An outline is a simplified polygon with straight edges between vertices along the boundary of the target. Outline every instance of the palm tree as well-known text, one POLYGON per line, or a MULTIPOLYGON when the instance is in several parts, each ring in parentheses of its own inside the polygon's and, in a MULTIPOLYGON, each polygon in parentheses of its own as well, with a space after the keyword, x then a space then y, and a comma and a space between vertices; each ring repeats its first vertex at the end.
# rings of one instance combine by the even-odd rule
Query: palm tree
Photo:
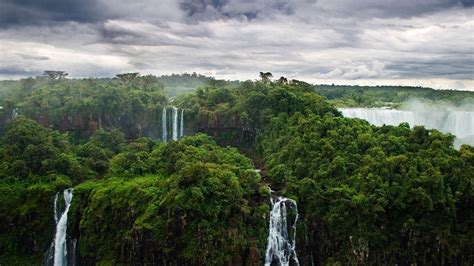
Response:
POLYGON ((274 76, 269 72, 263 73, 265 72, 260 72, 260 77, 263 83, 267 83, 271 81, 270 79, 274 76))

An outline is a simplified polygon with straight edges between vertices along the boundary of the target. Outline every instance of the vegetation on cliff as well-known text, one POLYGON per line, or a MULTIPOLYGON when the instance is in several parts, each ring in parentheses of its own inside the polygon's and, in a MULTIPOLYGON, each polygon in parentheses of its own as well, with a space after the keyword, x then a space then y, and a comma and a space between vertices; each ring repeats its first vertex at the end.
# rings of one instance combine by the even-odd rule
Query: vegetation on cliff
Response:
MULTIPOLYGON (((74 196, 69 214, 68 240, 77 240, 77 261, 86 264, 125 264, 150 263, 172 265, 258 265, 262 263, 268 227, 269 195, 268 185, 298 203, 297 252, 301 264, 415 264, 468 264, 474 262, 474 214, 473 210, 474 148, 466 145, 457 150, 453 148, 453 136, 420 127, 410 129, 409 125, 375 127, 361 120, 344 118, 330 102, 314 92, 314 86, 300 81, 281 79, 273 83, 264 72, 266 78, 256 82, 231 83, 211 80, 192 93, 180 95, 173 99, 173 105, 185 110, 186 132, 203 132, 166 144, 144 137, 147 126, 159 128, 159 110, 170 102, 158 82, 147 89, 144 82, 126 77, 102 83, 97 81, 60 81, 26 95, 20 116, 10 120, 0 141, 0 200, 5 203, 0 208, 0 264, 11 264, 15 262, 40 263, 51 242, 54 230, 53 207, 54 194, 67 187, 75 187, 74 196), (62 123, 77 116, 99 125, 74 131, 62 123), (261 167, 263 179, 254 169, 261 167), (45 123, 44 117, 59 122, 45 123), (86 82, 96 85, 83 87, 86 82), (238 151, 252 158, 253 162, 238 151)), ((5 106, 15 107, 17 103, 4 102, 5 106)))
POLYGON ((313 258, 315 263, 324 264, 337 261, 343 264, 408 264, 417 262, 423 264, 460 264, 472 260, 474 237, 473 230, 474 212, 471 207, 474 197, 473 183, 474 177, 474 147, 465 145, 458 151, 452 147, 453 138, 435 130, 430 131, 418 126, 411 130, 408 125, 375 127, 364 121, 343 118, 323 117, 313 115, 305 116, 299 114, 289 118, 285 116, 275 117, 263 143, 268 171, 273 183, 284 187, 285 194, 297 200, 301 214, 298 238, 301 250, 300 261, 308 265, 313 258))
POLYGON ((66 136, 45 128, 33 121, 20 117, 11 122, 1 143, 2 155, 0 198, 4 204, 0 210, 0 263, 5 264, 19 263, 19 258, 27 264, 41 262, 54 234, 53 201, 55 194, 65 188, 74 186, 74 196, 69 216, 69 241, 76 240, 78 244, 77 260, 81 263, 147 263, 180 265, 185 264, 208 264, 219 265, 233 263, 259 264, 265 246, 269 191, 263 184, 251 161, 242 155, 234 148, 221 148, 207 135, 197 135, 166 144, 154 142, 148 139, 140 139, 127 144, 118 132, 97 131, 86 144, 73 147, 67 140, 66 136), (83 182, 81 173, 89 173, 89 181, 83 182), (69 172, 77 166, 81 171, 69 172), (96 154, 106 155, 102 158, 97 158, 96 154))

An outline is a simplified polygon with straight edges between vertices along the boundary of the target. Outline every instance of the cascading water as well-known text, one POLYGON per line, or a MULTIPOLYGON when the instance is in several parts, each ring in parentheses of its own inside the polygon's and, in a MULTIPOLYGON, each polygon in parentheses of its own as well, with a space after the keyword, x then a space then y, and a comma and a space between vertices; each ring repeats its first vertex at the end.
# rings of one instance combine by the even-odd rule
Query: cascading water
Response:
POLYGON ((296 232, 296 225, 298 218, 298 213, 296 201, 283 197, 279 197, 275 199, 271 198, 272 208, 270 213, 269 232, 265 258, 265 266, 278 265, 284 266, 295 265, 300 265, 297 257, 295 248, 296 246, 295 240, 296 232), (288 218, 287 208, 295 210, 296 214, 293 223, 289 223, 288 218))
POLYGON ((58 202, 59 193, 56 193, 54 201, 54 213, 55 223, 57 226, 60 217, 58 217, 58 206, 57 202, 58 202))
POLYGON ((457 136, 457 137, 462 138, 468 137, 474 135, 474 112, 464 111, 450 111, 448 114, 442 130, 450 132, 457 136))
POLYGON ((19 113, 19 112, 18 108, 16 108, 12 110, 12 119, 14 119, 18 117, 19 113))
POLYGON ((162 140, 165 144, 167 141, 167 116, 166 112, 167 112, 165 107, 163 107, 162 116, 162 140))
POLYGON ((415 117, 412 111, 408 111, 391 109, 373 108, 369 109, 363 108, 349 108, 345 109, 339 109, 345 117, 358 118, 363 119, 374 125, 378 126, 387 125, 399 125, 400 123, 407 122, 412 126, 415 122, 415 117))
POLYGON ((474 111, 463 111, 447 109, 411 110, 402 110, 378 108, 341 108, 340 110, 345 117, 358 118, 366 120, 370 123, 377 126, 385 125, 399 125, 400 123, 407 122, 412 126, 418 125, 422 125, 430 129, 436 129, 443 132, 453 134, 457 137, 456 142, 456 146, 460 146, 460 144, 467 144, 474 145, 474 111))
POLYGON ((167 110, 164 106, 162 113, 162 140, 165 144, 168 140, 168 126, 171 126, 171 139, 175 141, 184 136, 184 109, 181 109, 181 112, 179 116, 179 109, 175 107, 172 107, 171 120, 172 121, 168 121, 167 112, 167 110))
POLYGON ((172 133, 172 139, 175 141, 179 140, 178 139, 178 109, 175 107, 173 107, 172 112, 172 117, 173 121, 172 126, 173 124, 172 133))
POLYGON ((64 196, 65 208, 59 219, 57 219, 57 196, 55 199, 55 219, 57 222, 56 226, 56 230, 54 242, 54 266, 58 266, 67 265, 67 246, 66 235, 67 225, 68 213, 73 195, 73 190, 74 189, 70 188, 63 191, 64 196))
POLYGON ((184 119, 183 121, 184 113, 184 109, 181 110, 180 125, 180 134, 179 136, 180 138, 184 136, 184 119))
POLYGON ((72 252, 71 256, 72 262, 72 266, 74 266, 76 261, 76 255, 77 243, 77 239, 73 239, 72 242, 72 252))

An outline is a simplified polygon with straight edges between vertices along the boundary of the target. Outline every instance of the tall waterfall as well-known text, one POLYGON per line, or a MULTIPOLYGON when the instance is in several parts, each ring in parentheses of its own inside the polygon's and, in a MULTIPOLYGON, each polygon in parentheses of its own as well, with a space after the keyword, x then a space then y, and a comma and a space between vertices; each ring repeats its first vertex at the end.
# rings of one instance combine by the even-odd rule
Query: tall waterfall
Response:
POLYGON ((173 121, 172 126, 173 124, 172 131, 172 139, 175 141, 179 140, 178 139, 178 109, 175 107, 173 107, 172 112, 172 117, 173 121))
POLYGON ((167 115, 166 113, 167 111, 165 107, 163 107, 162 116, 162 140, 165 144, 167 141, 167 137, 168 139, 167 132, 167 115))
POLYGON ((279 197, 275 199, 271 198, 272 208, 270 213, 269 232, 265 258, 265 266, 276 265, 286 266, 293 265, 299 265, 299 262, 296 253, 295 247, 296 225, 298 218, 298 213, 296 201, 283 197, 279 197), (296 211, 296 215, 295 219, 292 223, 288 221, 288 217, 287 208, 292 209, 296 211))
POLYGON ((67 265, 67 246, 66 235, 67 225, 68 213, 73 195, 73 190, 74 189, 70 188, 63 191, 64 196, 65 208, 60 217, 57 216, 57 194, 55 200, 55 212, 56 230, 54 242, 54 266, 58 266, 67 265))
POLYGON ((179 136, 180 138, 184 136, 184 109, 181 110, 180 125, 180 132, 179 136))
POLYGON ((170 118, 168 118, 167 114, 167 110, 164 106, 162 113, 162 141, 166 143, 169 139, 168 132, 168 128, 170 125, 171 135, 171 139, 175 141, 184 136, 184 109, 181 109, 181 113, 179 115, 179 109, 176 107, 172 107, 171 114, 170 118), (169 122, 167 119, 171 119, 169 122))
POLYGON ((436 129, 443 132, 453 134, 457 137, 456 142, 459 144, 467 144, 474 145, 474 111, 464 111, 448 109, 433 109, 420 111, 416 110, 403 110, 376 108, 343 108, 339 110, 347 117, 358 118, 366 120, 370 123, 379 126, 384 124, 389 125, 397 125, 403 122, 408 122, 411 126, 422 125, 430 129, 436 129))

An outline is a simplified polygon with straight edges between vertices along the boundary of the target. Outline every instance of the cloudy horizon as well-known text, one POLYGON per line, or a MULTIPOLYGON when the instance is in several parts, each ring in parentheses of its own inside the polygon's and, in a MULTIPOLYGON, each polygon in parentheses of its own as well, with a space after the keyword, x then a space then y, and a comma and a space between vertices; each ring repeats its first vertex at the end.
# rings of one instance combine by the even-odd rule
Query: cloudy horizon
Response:
POLYGON ((474 90, 474 67, 473 0, 425 0, 421 1, 399 0, 364 0, 356 1, 334 0, 255 0, 190 0, 164 1, 139 0, 127 3, 119 0, 44 0, 0 0, 0 79, 14 79, 41 75, 45 69, 65 70, 73 77, 110 77, 122 72, 136 72, 159 75, 175 73, 194 72, 222 79, 240 80, 255 79, 260 71, 270 71, 275 77, 284 76, 318 84, 383 85, 400 85, 421 86, 443 89, 474 90))

